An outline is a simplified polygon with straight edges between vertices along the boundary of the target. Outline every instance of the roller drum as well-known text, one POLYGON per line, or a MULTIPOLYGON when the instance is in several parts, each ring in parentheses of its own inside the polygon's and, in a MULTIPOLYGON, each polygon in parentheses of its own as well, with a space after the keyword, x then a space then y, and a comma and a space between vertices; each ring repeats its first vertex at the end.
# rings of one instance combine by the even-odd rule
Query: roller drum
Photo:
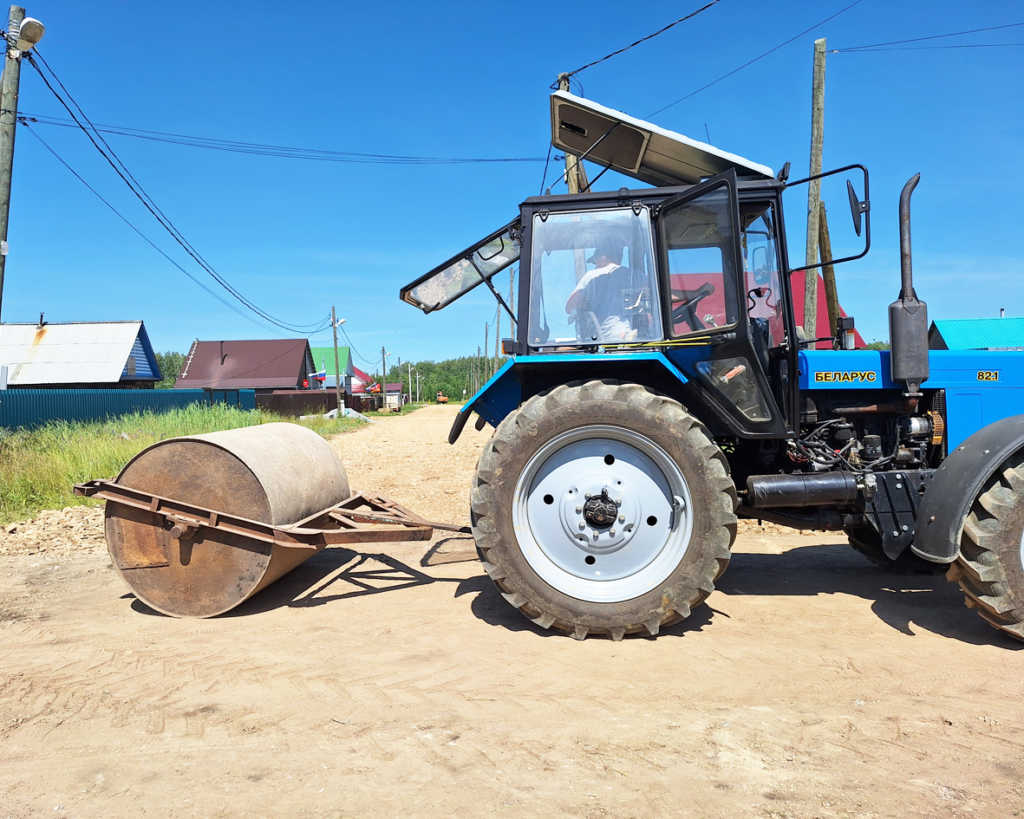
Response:
MULTIPOLYGON (((228 514, 275 525, 288 525, 304 519, 349 497, 351 493, 343 466, 327 441, 307 428, 287 423, 275 423, 161 441, 137 454, 121 471, 116 482, 137 490, 228 514)), ((282 547, 215 530, 202 528, 189 537, 176 538, 157 515, 108 501, 105 513, 105 534, 112 561, 138 598, 154 609, 173 616, 210 617, 232 609, 311 556, 310 550, 282 547)))

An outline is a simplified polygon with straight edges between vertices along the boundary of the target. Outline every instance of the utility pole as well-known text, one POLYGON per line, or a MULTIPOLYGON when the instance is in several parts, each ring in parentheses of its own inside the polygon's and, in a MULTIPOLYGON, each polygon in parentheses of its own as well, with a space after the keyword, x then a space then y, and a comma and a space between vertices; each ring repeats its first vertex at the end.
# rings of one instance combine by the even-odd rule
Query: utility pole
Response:
POLYGON ((409 401, 412 402, 413 400, 413 386, 412 377, 411 362, 407 362, 408 379, 409 389, 409 401))
POLYGON ((492 373, 497 370, 500 351, 500 331, 501 307, 499 303, 496 312, 496 325, 494 343, 494 355, 491 368, 492 373))
MULTIPOLYGON (((567 186, 569 194, 576 194, 589 188, 589 183, 587 182, 584 168, 577 156, 566 152, 564 160, 567 186)), ((578 282, 586 272, 585 254, 582 249, 575 249, 574 253, 575 273, 578 282)), ((568 73, 560 73, 558 79, 559 90, 570 91, 569 77, 568 73)))
POLYGON ((338 323, 334 305, 332 305, 331 314, 331 321, 332 325, 336 381, 336 404, 338 416, 341 417, 344 411, 340 373, 340 362, 337 331, 338 323))
MULTIPOLYGON (((579 161, 577 156, 566 152, 565 157, 565 171, 569 194, 575 194, 588 188, 588 184, 584 167, 579 161)), ((570 91, 569 75, 565 73, 561 73, 558 78, 559 90, 570 91)))
POLYGON ((421 400, 420 391, 420 381, 421 377, 417 370, 415 377, 416 379, 416 398, 418 404, 421 400))
POLYGON ((490 377, 489 368, 486 362, 486 359, 488 351, 488 338, 489 324, 485 322, 485 330, 483 350, 483 358, 481 359, 482 373, 482 380, 485 381, 490 377))
POLYGON ((386 353, 385 348, 383 345, 381 349, 382 363, 382 374, 380 384, 382 401, 381 406, 382 410, 386 409, 386 353))
POLYGON ((825 298, 827 307, 830 333, 834 339, 838 334, 838 320, 840 311, 834 267, 831 263, 832 256, 826 209, 824 203, 819 203, 819 248, 822 261, 829 260, 822 268, 825 298))
POLYGON ((6 259, 12 173, 20 76, 20 59, 22 53, 16 47, 25 13, 23 8, 13 5, 9 8, 9 17, 3 74, 0 83, 0 310, 1 312, 6 259))
MULTIPOLYGON (((812 121, 809 176, 814 176, 821 173, 822 165, 824 113, 826 38, 821 38, 814 41, 812 92, 812 121)), ((818 261, 819 227, 820 179, 808 183, 808 199, 805 265, 814 265, 818 261)), ((807 340, 817 338, 817 275, 815 271, 805 269, 804 319, 803 324, 807 340)))

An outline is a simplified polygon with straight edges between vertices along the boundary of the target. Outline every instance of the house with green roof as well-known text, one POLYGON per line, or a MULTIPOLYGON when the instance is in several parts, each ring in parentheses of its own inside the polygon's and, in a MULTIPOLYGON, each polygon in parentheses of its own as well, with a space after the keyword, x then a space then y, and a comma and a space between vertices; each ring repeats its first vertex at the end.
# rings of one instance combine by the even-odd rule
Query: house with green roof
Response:
MULTIPOLYGON (((311 347, 315 370, 326 372, 326 377, 324 383, 326 389, 335 389, 335 362, 334 347, 329 347, 311 347)), ((338 351, 339 370, 342 384, 342 388, 345 393, 352 394, 352 379, 354 375, 354 370, 349 347, 339 346, 338 351)))
POLYGON ((933 321, 929 333, 929 348, 934 349, 949 349, 1024 350, 1024 317, 1002 317, 997 318, 947 319, 933 321))

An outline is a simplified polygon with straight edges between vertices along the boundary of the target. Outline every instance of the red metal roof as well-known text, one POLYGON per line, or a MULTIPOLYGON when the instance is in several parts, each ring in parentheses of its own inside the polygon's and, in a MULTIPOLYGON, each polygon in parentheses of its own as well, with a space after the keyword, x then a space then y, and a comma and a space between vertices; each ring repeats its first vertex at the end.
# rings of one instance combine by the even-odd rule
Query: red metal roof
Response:
POLYGON ((268 340, 200 341, 194 342, 175 384, 175 388, 197 388, 208 387, 220 389, 259 388, 300 388, 314 367, 307 339, 277 339, 268 340))

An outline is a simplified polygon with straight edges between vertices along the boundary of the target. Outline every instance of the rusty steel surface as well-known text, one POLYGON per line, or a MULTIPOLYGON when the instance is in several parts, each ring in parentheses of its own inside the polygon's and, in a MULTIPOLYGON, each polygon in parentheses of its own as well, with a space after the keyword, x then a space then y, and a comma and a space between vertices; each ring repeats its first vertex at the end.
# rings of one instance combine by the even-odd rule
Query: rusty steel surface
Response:
POLYGON ((352 495, 343 467, 328 443, 313 431, 293 424, 276 423, 162 441, 138 453, 112 482, 95 481, 75 488, 78 492, 106 499, 105 534, 112 562, 138 598, 157 611, 176 616, 207 617, 225 613, 270 584, 324 546, 333 544, 430 538, 431 530, 427 523, 383 499, 352 495), (391 528, 345 516, 359 508, 366 514, 393 516, 391 528), (337 510, 340 519, 326 514, 337 510))

